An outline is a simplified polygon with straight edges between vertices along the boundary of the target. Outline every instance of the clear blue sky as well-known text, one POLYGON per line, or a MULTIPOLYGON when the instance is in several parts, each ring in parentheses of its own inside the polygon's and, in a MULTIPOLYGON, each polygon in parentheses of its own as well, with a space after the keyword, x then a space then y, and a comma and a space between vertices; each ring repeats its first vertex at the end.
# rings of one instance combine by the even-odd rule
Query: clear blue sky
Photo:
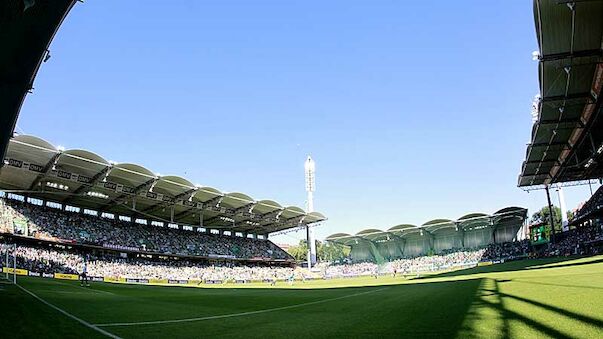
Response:
MULTIPOLYGON (((491 213, 505 206, 525 206, 532 212, 546 203, 544 192, 525 193, 515 186, 531 130, 530 102, 538 91, 537 63, 531 60, 531 52, 537 49, 531 1, 247 1, 90 1, 76 4, 51 43, 51 59, 42 66, 35 83, 35 92, 27 97, 18 122, 18 130, 69 148, 87 148, 113 161, 139 163, 158 173, 186 176, 192 182, 303 207, 305 202, 303 162, 308 153, 317 161, 316 208, 330 218, 317 232, 318 239, 339 231, 351 233, 370 227, 384 229, 402 223, 420 224, 434 218, 456 218, 473 211, 491 213)), ((588 187, 566 189, 568 209, 588 198, 588 187)), ((295 242, 305 234, 301 232, 275 238, 277 242, 295 242)))

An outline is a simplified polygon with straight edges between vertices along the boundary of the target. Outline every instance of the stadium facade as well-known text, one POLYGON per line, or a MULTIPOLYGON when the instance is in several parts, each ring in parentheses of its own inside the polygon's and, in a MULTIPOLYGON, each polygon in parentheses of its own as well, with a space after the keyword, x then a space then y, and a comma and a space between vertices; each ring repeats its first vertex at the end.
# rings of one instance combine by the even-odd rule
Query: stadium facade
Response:
POLYGON ((483 213, 474 213, 468 214, 456 220, 442 219, 435 219, 418 226, 410 224, 402 224, 392 227, 385 231, 377 229, 365 229, 353 235, 345 233, 337 233, 327 237, 327 241, 352 247, 350 254, 352 261, 360 261, 383 262, 405 257, 410 257, 442 252, 454 249, 467 249, 484 247, 492 243, 501 243, 523 239, 525 235, 527 215, 527 209, 519 207, 506 207, 490 215, 483 213))

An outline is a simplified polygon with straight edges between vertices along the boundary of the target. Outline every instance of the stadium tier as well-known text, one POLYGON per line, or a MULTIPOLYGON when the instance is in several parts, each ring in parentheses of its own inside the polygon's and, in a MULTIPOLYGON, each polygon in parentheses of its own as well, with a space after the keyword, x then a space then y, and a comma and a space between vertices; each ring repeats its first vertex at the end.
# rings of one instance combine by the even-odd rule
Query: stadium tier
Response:
POLYGON ((435 219, 427 222, 420 226, 405 224, 395 226, 385 231, 374 229, 367 229, 352 235, 344 233, 337 233, 327 237, 327 241, 339 243, 351 247, 351 256, 354 261, 369 261, 382 262, 404 257, 424 255, 432 253, 439 253, 452 249, 471 249, 484 247, 492 243, 502 243, 524 239, 525 232, 518 232, 524 227, 527 216, 527 210, 519 207, 509 207, 500 210, 491 215, 480 213, 467 214, 455 221, 446 219, 435 219))
POLYGON ((109 250, 113 250, 193 257, 232 259, 277 261, 291 260, 291 256, 267 239, 254 239, 232 236, 226 236, 191 230, 183 230, 155 225, 146 225, 53 209, 8 199, 0 201, 0 233, 19 236, 57 243, 94 246, 109 250))
POLYGON ((10 140, 3 165, 0 169, 0 189, 6 192, 12 192, 40 202, 65 209, 77 208, 86 213, 112 216, 116 219, 138 221, 149 224, 156 222, 168 224, 175 227, 187 227, 217 230, 217 232, 244 235, 262 235, 323 221, 325 217, 317 212, 307 213, 299 207, 292 206, 284 207, 272 200, 256 201, 244 193, 224 193, 214 188, 194 184, 184 178, 176 176, 160 176, 139 165, 124 163, 119 164, 107 161, 102 157, 86 150, 62 150, 39 138, 25 135, 17 135, 10 140))
POLYGON ((539 49, 538 60, 540 91, 533 105, 534 122, 531 137, 518 181, 519 186, 538 186, 564 182, 603 178, 603 114, 601 114, 601 97, 603 86, 603 71, 601 42, 603 37, 603 1, 534 1, 534 12, 537 38, 539 49))
POLYGON ((598 224, 600 224, 603 217, 603 185, 590 197, 591 198, 587 201, 575 212, 574 217, 570 222, 571 225, 579 225, 592 222, 593 221, 598 224))

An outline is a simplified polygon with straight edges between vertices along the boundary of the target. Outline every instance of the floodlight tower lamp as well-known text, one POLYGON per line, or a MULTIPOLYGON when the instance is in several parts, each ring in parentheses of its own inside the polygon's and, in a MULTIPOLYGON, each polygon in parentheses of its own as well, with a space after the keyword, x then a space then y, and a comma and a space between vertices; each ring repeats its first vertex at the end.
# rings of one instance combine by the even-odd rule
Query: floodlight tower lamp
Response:
POLYGON ((532 54, 532 60, 534 61, 538 61, 540 58, 540 52, 538 51, 533 51, 532 54))
MULTIPOLYGON (((315 189, 315 170, 316 168, 314 160, 309 156, 308 156, 304 164, 305 178, 305 187, 307 194, 307 213, 310 213, 314 211, 313 196, 315 189)), ((306 225, 307 234, 308 250, 308 268, 310 269, 312 265, 316 263, 316 247, 314 239, 314 231, 310 227, 306 225)))

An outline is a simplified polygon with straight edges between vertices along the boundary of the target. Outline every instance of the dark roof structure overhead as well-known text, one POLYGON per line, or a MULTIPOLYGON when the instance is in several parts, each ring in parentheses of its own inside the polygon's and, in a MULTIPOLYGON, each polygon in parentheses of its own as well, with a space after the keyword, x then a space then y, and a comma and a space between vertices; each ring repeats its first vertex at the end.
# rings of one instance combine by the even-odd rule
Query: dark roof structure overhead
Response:
POLYGON ((420 226, 416 226, 411 224, 402 224, 392 227, 385 231, 374 228, 365 229, 353 235, 345 233, 336 233, 326 238, 326 240, 346 245, 351 245, 363 243, 396 240, 404 239, 412 235, 421 234, 425 234, 437 236, 438 232, 465 231, 471 231, 490 227, 494 229, 511 225, 521 226, 527 218, 527 209, 519 207, 506 207, 492 214, 478 213, 471 213, 461 217, 456 220, 444 219, 436 219, 426 222, 420 226))
POLYGON ((603 176, 603 120, 601 112, 601 97, 603 85, 603 53, 602 49, 603 27, 603 1, 576 1, 534 0, 534 12, 536 31, 539 48, 538 65, 540 90, 533 107, 535 119, 530 140, 518 180, 518 186, 523 187, 600 178, 603 176))
POLYGON ((284 207, 272 200, 256 200, 244 193, 224 193, 214 188, 197 185, 180 176, 161 176, 139 165, 128 163, 117 164, 87 150, 61 150, 44 140, 30 135, 18 135, 10 139, 3 165, 0 169, 0 190, 36 198, 113 214, 180 224, 222 229, 237 232, 265 234, 314 223, 326 220, 325 216, 317 212, 308 213, 296 206, 284 207))
POLYGON ((33 1, 13 0, 2 0, 0 6, 0 76, 0 159, 3 159, 10 138, 14 131, 19 112, 26 95, 33 87, 34 79, 42 62, 47 56, 49 45, 60 25, 74 4, 76 0, 37 0, 33 1))

